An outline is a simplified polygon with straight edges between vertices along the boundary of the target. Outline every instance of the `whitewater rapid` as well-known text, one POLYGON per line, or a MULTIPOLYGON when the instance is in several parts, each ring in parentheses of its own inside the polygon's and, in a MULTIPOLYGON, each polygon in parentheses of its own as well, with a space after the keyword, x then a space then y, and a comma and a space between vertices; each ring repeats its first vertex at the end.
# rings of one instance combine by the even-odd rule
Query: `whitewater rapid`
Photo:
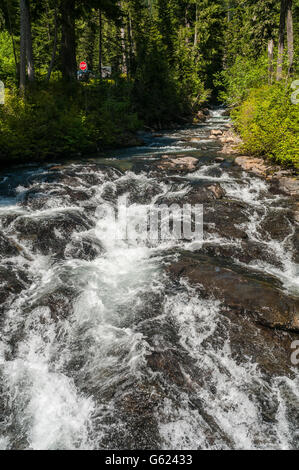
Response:
MULTIPOLYGON (((150 146, 112 153, 106 167, 96 162, 66 163, 53 172, 51 165, 21 170, 17 177, 11 172, 1 180, 4 188, 1 194, 0 215, 1 232, 18 247, 18 252, 1 258, 0 266, 12 273, 21 289, 10 294, 3 304, 0 320, 0 449, 290 449, 299 448, 299 368, 293 367, 291 376, 265 375, 251 357, 236 358, 232 352, 229 326, 231 319, 222 315, 220 299, 204 297, 186 278, 174 283, 164 268, 177 259, 180 251, 193 253, 199 248, 185 240, 149 243, 139 240, 114 239, 114 229, 104 209, 114 208, 120 197, 126 196, 130 203, 151 208, 159 199, 184 197, 191 189, 190 182, 218 182, 229 199, 244 204, 244 211, 250 221, 246 228, 248 240, 260 244, 277 262, 254 259, 245 269, 270 274, 281 283, 286 293, 299 296, 299 276, 292 243, 294 228, 291 223, 283 241, 265 237, 259 228, 270 210, 284 212, 286 202, 283 196, 271 195, 266 182, 207 161, 195 172, 172 181, 131 165, 143 156, 149 163, 163 153, 206 153, 199 146, 209 146, 207 135, 210 129, 221 128, 228 120, 215 110, 205 125, 165 134, 150 146), (194 134, 202 138, 202 143, 192 147, 182 138, 194 134), (129 168, 124 171, 112 163, 128 161, 129 168), (44 223, 45 227, 45 240, 40 240, 39 231, 44 223)), ((240 242, 215 233, 206 234, 205 244, 240 246, 240 242)), ((209 154, 216 151, 216 144, 210 141, 209 154)), ((244 264, 235 258, 234 262, 241 270, 244 264)))

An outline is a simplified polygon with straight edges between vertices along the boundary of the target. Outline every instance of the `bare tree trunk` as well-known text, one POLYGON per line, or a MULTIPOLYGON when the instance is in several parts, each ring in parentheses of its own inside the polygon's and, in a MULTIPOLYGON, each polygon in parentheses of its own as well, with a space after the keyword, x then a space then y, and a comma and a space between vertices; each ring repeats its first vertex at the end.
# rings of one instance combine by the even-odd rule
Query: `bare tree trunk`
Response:
POLYGON ((9 27, 9 31, 12 41, 13 51, 15 63, 16 71, 16 75, 18 78, 19 74, 19 65, 17 60, 16 47, 12 26, 10 13, 9 9, 8 0, 6 0, 6 4, 8 19, 9 27))
POLYGON ((20 88, 22 93, 26 92, 25 91, 26 83, 26 0, 20 0, 20 88))
POLYGON ((127 57, 126 45, 125 38, 125 28, 122 26, 121 25, 120 31, 121 41, 122 59, 122 73, 127 75, 128 74, 127 57))
POLYGON ((103 55, 103 49, 102 44, 103 46, 102 40, 103 36, 102 31, 102 13, 100 9, 99 11, 99 67, 100 79, 102 79, 102 75, 103 55))
POLYGON ((132 29, 132 25, 130 12, 128 14, 127 29, 129 48, 129 52, 128 69, 128 73, 130 77, 132 75, 133 57, 133 46, 132 29))
POLYGON ((277 81, 279 81, 282 79, 283 65, 284 43, 285 30, 287 6, 287 4, 286 6, 287 0, 281 0, 280 15, 279 37, 278 48, 277 70, 277 81))
POLYGON ((185 13, 185 25, 187 32, 186 36, 185 37, 185 43, 188 45, 190 42, 189 35, 190 27, 190 23, 188 17, 189 9, 187 3, 185 13))
POLYGON ((194 36, 194 46, 193 44, 194 49, 196 48, 198 40, 198 6, 196 1, 196 10, 195 19, 194 36))
POLYGON ((273 39, 270 39, 268 42, 268 80, 269 84, 272 84, 274 68, 273 70, 273 59, 274 47, 274 43, 273 39))
POLYGON ((292 0, 288 0, 287 3, 287 17, 286 21, 287 25, 287 32, 288 54, 288 76, 292 76, 293 72, 294 52, 294 39, 293 26, 292 5, 292 0))
POLYGON ((68 81, 74 80, 76 77, 77 64, 76 61, 76 52, 75 29, 74 10, 75 4, 75 0, 62 0, 61 6, 62 28, 62 50, 61 54, 62 64, 62 70, 63 78, 68 81))
POLYGON ((51 60, 48 70, 47 77, 47 81, 49 81, 51 77, 51 76, 55 61, 57 49, 57 43, 58 29, 58 25, 57 12, 55 8, 55 14, 54 12, 55 18, 55 25, 54 36, 52 53, 51 60))
POLYGON ((30 82, 33 82, 35 79, 34 60, 33 57, 33 52, 32 39, 31 28, 30 7, 30 0, 25 0, 26 10, 25 18, 26 24, 26 44, 27 64, 27 68, 28 78, 30 82))

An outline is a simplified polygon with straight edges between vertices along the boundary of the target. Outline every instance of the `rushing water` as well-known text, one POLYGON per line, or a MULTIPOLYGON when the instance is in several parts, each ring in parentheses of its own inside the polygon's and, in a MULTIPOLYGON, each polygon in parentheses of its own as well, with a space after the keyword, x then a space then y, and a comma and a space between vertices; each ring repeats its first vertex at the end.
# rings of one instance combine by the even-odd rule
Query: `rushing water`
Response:
MULTIPOLYGON (((0 304, 0 449, 284 449, 299 448, 299 367, 290 367, 286 373, 266 373, 246 352, 241 359, 233 353, 230 317, 222 314, 221 299, 206 297, 185 278, 175 281, 167 274, 166 266, 175 261, 181 252, 195 253, 198 249, 192 243, 171 241, 150 244, 139 241, 115 239, 113 226, 103 210, 115 205, 121 196, 126 196, 131 204, 152 207, 160 198, 177 199, 206 183, 219 184, 232 204, 241 204, 246 221, 234 224, 247 233, 247 241, 269 256, 252 257, 248 263, 234 255, 229 261, 235 268, 252 274, 269 276, 287 294, 299 297, 299 279, 293 244, 295 227, 288 215, 288 198, 270 192, 268 183, 237 170, 229 159, 220 164, 213 160, 220 144, 208 139, 210 129, 223 128, 227 120, 219 111, 213 111, 206 124, 162 134, 155 138, 145 135, 146 146, 111 153, 105 158, 56 166, 28 167, 4 173, 0 180, 0 231, 11 248, 0 253, 0 295, 5 295, 0 304), (182 153, 199 158, 199 169, 188 175, 170 179, 151 171, 150 166, 164 153, 182 153), (261 228, 269 214, 286 219, 283 237, 274 237, 261 228), (193 136, 202 138, 197 144, 189 142, 193 136)), ((216 231, 211 224, 203 246, 232 248, 241 251, 241 240, 216 231)), ((275 353, 271 347, 266 352, 270 358, 275 353)))

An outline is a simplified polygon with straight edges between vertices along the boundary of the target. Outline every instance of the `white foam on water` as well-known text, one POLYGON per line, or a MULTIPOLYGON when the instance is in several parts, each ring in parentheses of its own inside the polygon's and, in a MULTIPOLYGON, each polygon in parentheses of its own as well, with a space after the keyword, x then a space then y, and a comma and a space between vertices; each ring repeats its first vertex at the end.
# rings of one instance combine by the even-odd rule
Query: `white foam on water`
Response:
POLYGON ((299 375, 293 380, 285 378, 274 379, 272 384, 268 384, 259 371, 257 365, 245 359, 240 365, 232 356, 228 339, 217 348, 204 342, 216 334, 217 325, 222 322, 217 301, 201 299, 196 291, 183 281, 186 291, 169 297, 165 305, 165 311, 179 326, 180 344, 196 362, 198 369, 198 376, 205 382, 198 385, 190 378, 190 383, 200 405, 199 409, 194 409, 184 392, 178 402, 166 399, 162 410, 159 410, 160 430, 166 449, 223 449, 227 448, 244 449, 291 449, 294 430, 290 425, 287 410, 288 403, 283 395, 282 385, 286 383, 294 395, 294 406, 298 405, 299 393, 298 383, 299 375), (277 402, 276 423, 268 424, 261 419, 260 405, 258 398, 262 390, 273 402, 277 402))

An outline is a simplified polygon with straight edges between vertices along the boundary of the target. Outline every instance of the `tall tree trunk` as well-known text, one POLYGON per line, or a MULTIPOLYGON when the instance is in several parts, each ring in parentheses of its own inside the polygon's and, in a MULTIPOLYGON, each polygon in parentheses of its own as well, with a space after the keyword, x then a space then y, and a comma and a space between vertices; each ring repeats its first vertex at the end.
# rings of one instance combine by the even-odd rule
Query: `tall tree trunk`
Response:
POLYGON ((25 0, 26 10, 25 10, 26 32, 26 43, 27 65, 27 72, 29 81, 32 82, 35 80, 35 75, 34 64, 33 51, 32 40, 31 27, 30 6, 30 0, 25 0))
POLYGON ((132 29, 132 25, 130 12, 128 13, 127 30, 128 40, 129 48, 129 52, 128 69, 128 73, 130 77, 132 75, 133 59, 133 44, 132 29))
POLYGON ((22 93, 24 93, 26 85, 26 0, 20 0, 20 88, 22 93))
POLYGON ((57 42, 58 30, 58 26, 57 11, 55 8, 55 14, 54 12, 55 17, 54 21, 55 23, 54 38, 53 42, 53 46, 51 60, 48 70, 47 77, 47 81, 49 81, 51 77, 51 76, 55 61, 57 49, 57 42))
POLYGON ((273 59, 274 47, 274 43, 273 39, 270 39, 268 42, 268 80, 269 84, 272 84, 273 76, 273 59))
POLYGON ((197 45, 198 39, 198 5, 196 1, 196 9, 195 18, 194 35, 194 45, 193 43, 194 51, 197 45))
POLYGON ((288 54, 288 76, 292 76, 293 72, 294 52, 294 39, 293 26, 292 5, 292 0, 288 0, 287 3, 287 20, 286 18, 287 26, 287 32, 288 54))
POLYGON ((122 26, 121 25, 120 31, 121 41, 122 59, 122 63, 121 70, 122 68, 122 73, 127 75, 128 73, 128 65, 127 54, 125 36, 125 28, 122 26))
POLYGON ((77 64, 76 61, 76 53, 75 30, 75 23, 74 14, 75 0, 62 0, 61 6, 62 28, 62 49, 61 53, 62 65, 62 70, 63 78, 68 81, 74 80, 76 77, 77 64))
POLYGON ((103 57, 102 36, 103 38, 102 31, 102 13, 100 9, 99 12, 99 67, 100 79, 102 79, 102 73, 103 57))
POLYGON ((16 75, 18 79, 19 73, 19 66, 17 58, 16 50, 16 46, 12 28, 11 17, 9 9, 8 0, 6 0, 7 14, 8 15, 9 31, 12 41, 13 51, 15 63, 16 71, 16 75))
POLYGON ((286 21, 287 5, 287 1, 289 0, 281 0, 280 15, 279 37, 278 48, 277 70, 277 81, 280 81, 282 79, 283 65, 284 43, 285 29, 286 21))

